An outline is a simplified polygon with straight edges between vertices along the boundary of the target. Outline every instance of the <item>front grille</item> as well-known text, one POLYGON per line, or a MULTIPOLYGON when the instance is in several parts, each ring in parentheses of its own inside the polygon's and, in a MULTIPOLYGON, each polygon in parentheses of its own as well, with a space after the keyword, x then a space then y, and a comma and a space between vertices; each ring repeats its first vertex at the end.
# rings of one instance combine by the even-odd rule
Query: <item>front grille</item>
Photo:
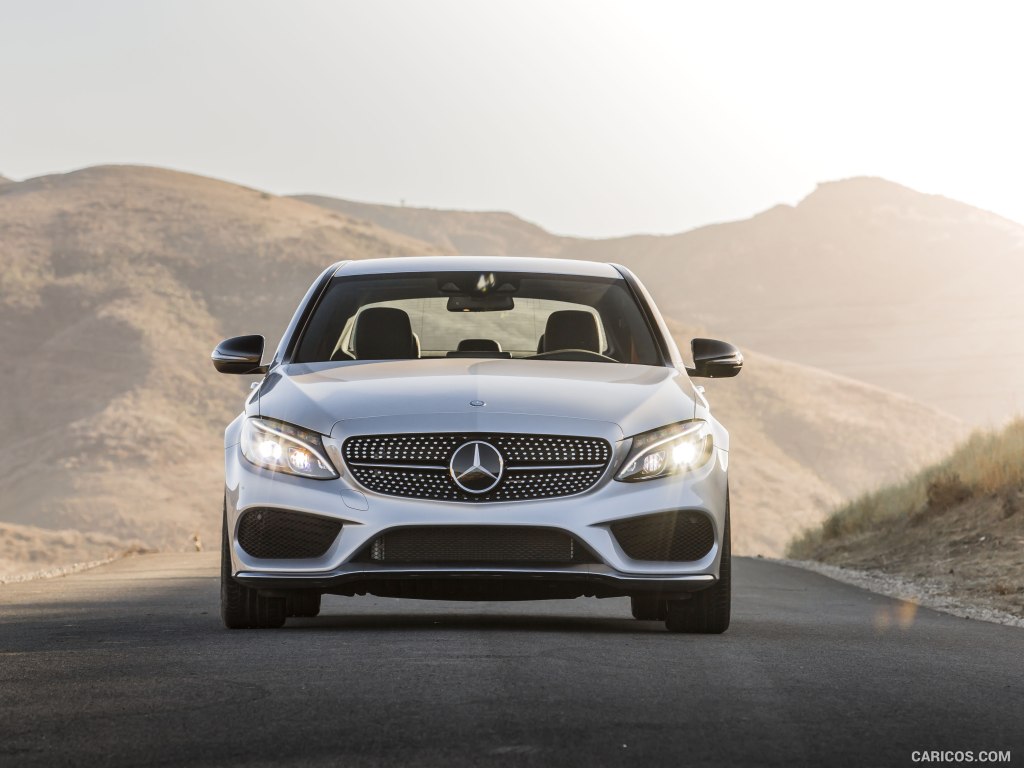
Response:
POLYGON ((294 559, 319 557, 327 552, 342 529, 342 523, 337 520, 293 511, 268 508, 253 508, 244 513, 238 526, 238 541, 243 550, 253 557, 269 559, 294 559))
POLYGON ((371 491, 389 495, 460 502, 508 501, 548 498, 578 494, 590 489, 602 476, 611 458, 612 451, 609 442, 600 438, 550 435, 472 433, 449 433, 445 434, 407 434, 363 436, 347 438, 342 447, 344 458, 355 479, 371 491), (472 494, 458 487, 451 476, 449 466, 452 456, 459 447, 470 441, 484 441, 497 449, 505 463, 500 483, 486 493, 472 494))
POLYGON ((711 551, 715 543, 714 529, 710 518, 701 512, 685 510, 640 516, 616 522, 611 525, 611 531, 627 556, 636 560, 689 562, 699 560, 711 551))
POLYGON ((457 563, 490 564, 511 564, 538 563, 563 564, 593 562, 593 556, 569 534, 558 529, 512 526, 433 526, 396 529, 376 537, 357 560, 398 564, 453 564, 457 563))

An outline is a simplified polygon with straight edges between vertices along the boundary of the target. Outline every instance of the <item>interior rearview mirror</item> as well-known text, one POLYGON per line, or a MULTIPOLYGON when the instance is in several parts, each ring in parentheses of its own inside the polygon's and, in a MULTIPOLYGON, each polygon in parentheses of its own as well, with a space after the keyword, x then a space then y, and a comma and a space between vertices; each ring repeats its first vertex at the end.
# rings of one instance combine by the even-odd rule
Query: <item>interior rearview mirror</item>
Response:
POLYGON ((478 296, 449 296, 447 303, 447 312, 474 312, 509 311, 514 308, 514 300, 512 295, 506 294, 494 294, 478 296))
POLYGON ((265 374, 268 367, 261 365, 265 342, 263 335, 246 335, 227 339, 218 344, 210 356, 216 370, 221 373, 234 374, 265 374))
POLYGON ((723 378, 736 376, 741 370, 743 363, 743 356, 739 349, 733 345, 723 341, 713 339, 697 338, 691 341, 691 348, 694 367, 686 370, 691 377, 715 378, 723 378))

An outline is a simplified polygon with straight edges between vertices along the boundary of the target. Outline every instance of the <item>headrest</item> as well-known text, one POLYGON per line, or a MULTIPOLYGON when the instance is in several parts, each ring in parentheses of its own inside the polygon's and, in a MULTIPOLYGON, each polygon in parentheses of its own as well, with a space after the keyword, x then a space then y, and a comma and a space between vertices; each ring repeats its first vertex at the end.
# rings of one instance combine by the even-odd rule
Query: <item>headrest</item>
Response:
POLYGON ((493 351, 500 352, 501 348, 500 343, 491 339, 463 339, 458 343, 457 351, 493 351))
POLYGON ((568 349, 580 349, 600 353, 599 334, 596 318, 592 313, 581 310, 563 310, 552 312, 548 318, 543 337, 543 345, 546 352, 568 349))
POLYGON ((358 360, 414 359, 418 357, 418 345, 411 328, 409 316, 405 311, 396 308, 384 307, 377 307, 364 310, 360 313, 355 330, 354 350, 358 360))

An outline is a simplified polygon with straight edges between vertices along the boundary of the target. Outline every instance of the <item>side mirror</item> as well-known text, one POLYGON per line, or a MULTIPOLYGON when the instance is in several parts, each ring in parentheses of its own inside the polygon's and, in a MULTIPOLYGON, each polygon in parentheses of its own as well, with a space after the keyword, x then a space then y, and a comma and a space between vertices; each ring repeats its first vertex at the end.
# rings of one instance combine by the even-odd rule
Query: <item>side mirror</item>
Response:
POLYGON ((211 355, 211 359, 216 370, 221 373, 232 374, 263 374, 267 372, 268 367, 261 365, 265 342, 263 335, 249 335, 229 338, 221 342, 214 350, 211 355))
POLYGON ((743 363, 743 357, 739 349, 733 345, 726 342, 712 339, 697 338, 692 340, 691 348, 694 365, 693 369, 687 369, 687 373, 692 377, 715 378, 723 378, 736 376, 741 370, 743 363))

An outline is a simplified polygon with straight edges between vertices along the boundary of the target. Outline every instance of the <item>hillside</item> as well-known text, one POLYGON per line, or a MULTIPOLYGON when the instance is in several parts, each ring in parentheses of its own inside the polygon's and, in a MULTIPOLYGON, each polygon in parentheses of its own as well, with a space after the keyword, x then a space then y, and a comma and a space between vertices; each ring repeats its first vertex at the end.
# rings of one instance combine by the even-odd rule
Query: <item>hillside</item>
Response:
POLYGON ((743 554, 781 555, 787 542, 801 531, 820 522, 830 508, 880 484, 897 481, 916 468, 936 459, 950 438, 964 435, 964 426, 940 412, 906 398, 855 381, 747 351, 743 374, 734 379, 701 381, 716 415, 729 428, 731 441, 730 471, 735 549, 743 554))
POLYGON ((1016 331, 1024 317, 1017 286, 1024 277, 1024 226, 946 198, 923 194, 879 178, 857 178, 823 184, 796 206, 777 206, 747 220, 711 226, 672 236, 636 236, 598 240, 554 236, 507 214, 454 212, 360 204, 306 196, 308 200, 463 253, 526 253, 624 263, 645 279, 665 313, 704 326, 709 332, 779 358, 821 368, 898 392, 976 423, 1004 420, 1024 407, 1024 337, 1016 331))
POLYGON ((0 449, 0 521, 44 529, 37 534, 66 529, 102 534, 159 548, 187 549, 197 533, 203 541, 217 541, 222 429, 239 409, 248 381, 215 375, 208 353, 221 337, 249 331, 265 331, 272 346, 310 282, 328 264, 340 258, 430 251, 425 244, 299 202, 204 178, 149 168, 103 167, 7 185, 0 192, 0 329, 8 362, 0 371, 7 436, 0 449))
MULTIPOLYGON (((78 542, 86 559, 97 559, 104 549, 189 549, 218 540, 223 427, 239 409, 249 380, 215 375, 208 352, 223 336, 262 331, 272 347, 309 282, 328 263, 343 258, 431 252, 431 246, 410 236, 310 204, 196 176, 149 168, 102 167, 6 185, 0 192, 0 326, 9 363, 0 373, 8 435, 0 449, 0 519, 7 569, 39 570, 48 551, 67 558, 78 542)), ((826 507, 935 457, 933 450, 960 427, 952 419, 897 396, 849 380, 754 354, 740 379, 714 383, 709 392, 736 439, 734 503, 738 551, 778 553, 793 533, 819 521, 826 507)))
POLYGON ((998 433, 976 433, 941 461, 900 482, 861 497, 838 508, 819 528, 807 532, 790 546, 790 555, 854 569, 885 572, 929 584, 938 594, 1024 616, 1024 420, 1017 420, 998 433))
POLYGON ((882 483, 896 481, 915 468, 934 460, 955 438, 964 435, 965 426, 911 399, 853 381, 748 351, 743 373, 738 378, 704 383, 716 415, 728 426, 732 447, 729 477, 733 499, 733 539, 738 553, 777 556, 800 531, 821 521, 827 510, 882 483), (895 427, 903 432, 893 440, 895 427))

